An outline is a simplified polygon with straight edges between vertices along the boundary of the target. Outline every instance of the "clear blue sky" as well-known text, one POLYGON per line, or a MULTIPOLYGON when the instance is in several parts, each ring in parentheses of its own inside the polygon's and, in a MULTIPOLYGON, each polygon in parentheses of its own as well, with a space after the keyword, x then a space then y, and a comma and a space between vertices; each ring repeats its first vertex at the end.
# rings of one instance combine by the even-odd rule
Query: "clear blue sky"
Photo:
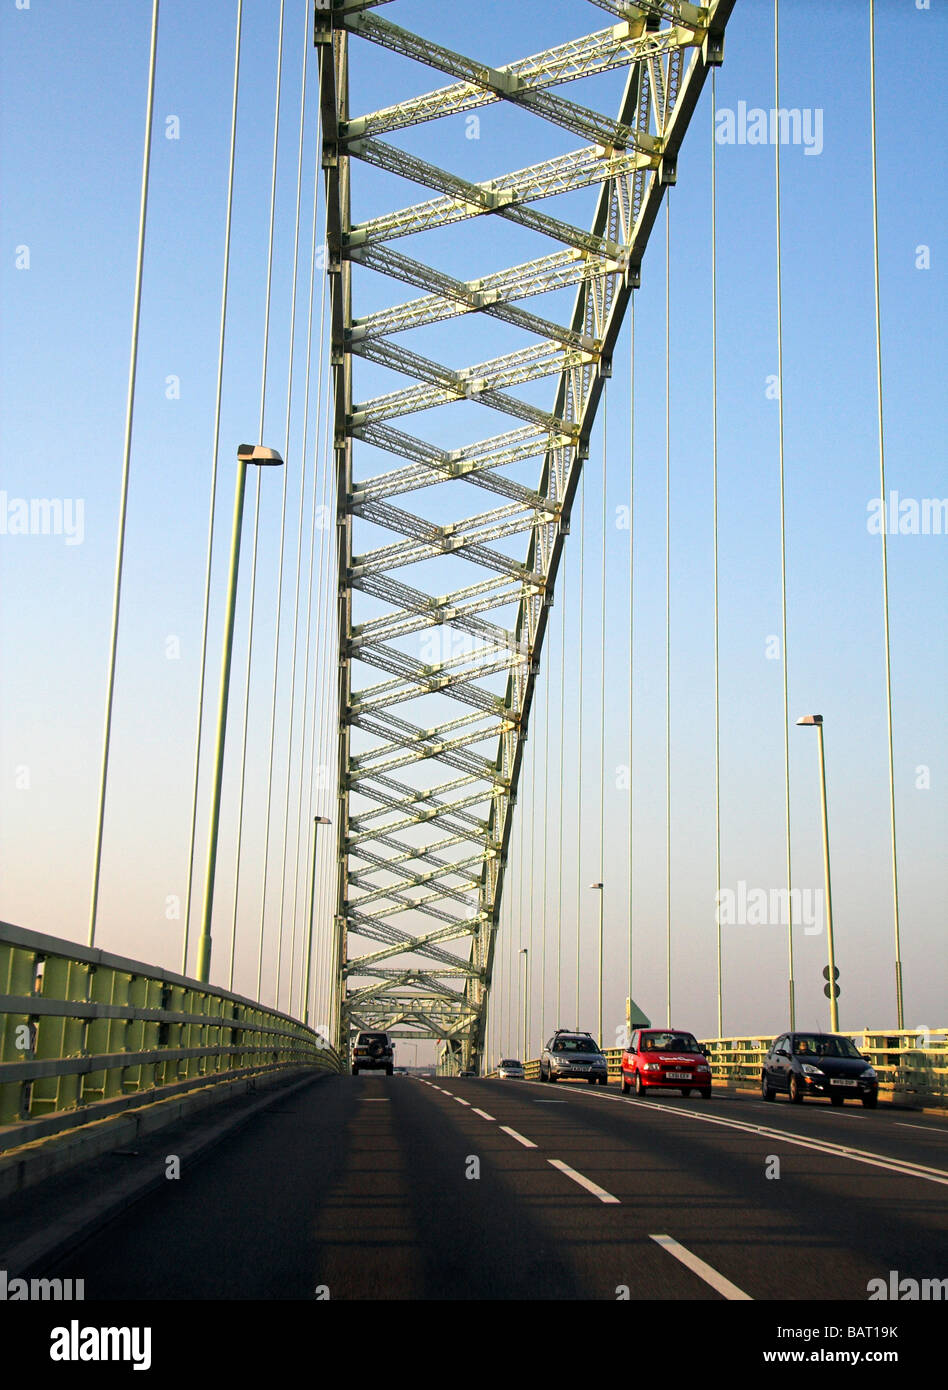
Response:
MULTIPOLYGON (((83 499, 83 538, 0 535, 0 916, 5 920, 83 940, 87 921, 120 479, 151 7, 145 0, 6 4, 0 16, 2 230, 2 476, 6 497, 83 499)), ((867 504, 878 494, 866 3, 782 0, 781 104, 822 113, 822 151, 784 146, 781 155, 790 718, 816 709, 825 716, 842 1027, 891 1026, 895 1020, 879 538, 867 530, 867 504)), ((162 0, 147 250, 99 944, 176 968, 182 923, 165 917, 168 897, 184 894, 219 313, 235 7, 162 0), (180 399, 166 399, 166 378, 180 378, 180 399), (180 139, 167 139, 168 118, 180 118, 180 139), (180 640, 180 659, 168 659, 168 638, 180 640)), ((780 887, 784 881, 782 661, 768 657, 768 639, 780 631, 777 403, 767 394, 776 369, 774 151, 771 145, 717 145, 723 886, 780 887)), ((714 1032, 710 155, 712 132, 709 86, 687 138, 671 198, 672 926, 675 1018, 703 1036, 714 1032)), ((943 1, 877 0, 879 183, 887 484, 904 498, 945 498, 945 189, 942 92, 948 82, 948 11, 943 1)), ((945 1025, 944 901, 948 898, 948 535, 903 535, 889 538, 893 696, 906 1022, 945 1025)), ((635 298, 634 994, 646 1013, 665 1018, 664 548, 665 548, 665 260, 663 211, 635 298)), ((580 824, 577 823, 578 521, 551 627, 551 806, 544 840, 542 757, 534 812, 535 876, 547 846, 547 954, 557 933, 560 615, 567 606, 564 998, 573 999, 576 884, 582 883, 583 1026, 595 1026, 595 897, 584 886, 599 877, 601 436, 594 443, 587 477, 583 755, 580 824)), ((215 691, 235 445, 257 438, 278 7, 276 0, 246 2, 230 304, 222 421, 210 687, 215 691)), ((628 532, 615 523, 629 499, 629 332, 616 355, 608 409, 606 690, 606 1034, 623 1019, 628 924, 628 797, 615 770, 629 762, 628 532)), ((258 581, 237 988, 253 993, 259 911, 281 479, 265 476, 258 581)), ((602 26, 608 17, 583 1, 451 6, 403 0, 384 7, 386 18, 497 65, 602 26)), ((265 439, 284 448, 301 73, 309 25, 303 0, 287 0, 265 439)), ((467 140, 461 118, 385 138, 450 169, 485 179, 570 148, 576 142, 531 116, 486 107, 477 140, 467 140)), ((771 1033, 785 1024, 786 933, 779 926, 725 928, 725 1028, 771 1033)), ((770 107, 774 98, 771 0, 738 0, 717 79, 718 108, 770 107)), ((285 581, 293 601, 315 132, 315 64, 309 54, 285 581)), ((543 252, 538 236, 484 222, 400 242, 397 248, 469 279, 543 252)), ((822 886, 816 746, 811 731, 791 729, 794 880, 802 888, 822 886)), ((353 112, 376 108, 439 85, 437 74, 353 43, 353 112)), ((523 341, 513 330, 467 321, 407 337, 408 346, 463 366, 523 341)), ((473 404, 396 423, 435 442, 473 440, 509 427, 473 404)), ((826 1022, 824 936, 797 934, 797 993, 801 1022, 826 1022)), ((215 949, 226 939, 235 841, 237 723, 231 724, 215 949)), ((356 167, 354 217, 412 203, 412 185, 356 167)), ((531 938, 539 961, 541 919, 517 908, 520 877, 515 855, 499 979, 531 938)), ((286 762, 289 666, 281 659, 273 824, 281 826, 286 762)), ((565 89, 571 98, 612 111, 622 89, 616 74, 565 89)), ((235 669, 234 710, 239 715, 245 655, 249 551, 245 544, 235 669)), ((356 276, 357 314, 394 300, 389 285, 366 272, 356 276)), ((403 384, 381 368, 356 370, 356 397, 403 384)), ((589 194, 548 201, 543 210, 583 223, 589 194)), ((545 743, 542 699, 526 772, 545 743)), ((568 314, 568 299, 533 301, 537 313, 568 314)), ((545 404, 553 387, 542 381, 523 394, 545 404)), ((284 606, 284 655, 292 642, 292 603, 284 606)), ((315 810, 333 814, 334 789, 319 793, 315 810)), ((357 469, 377 472, 381 461, 366 449, 357 469)), ((268 895, 268 933, 276 933, 278 902, 268 895)), ((320 759, 331 757, 331 730, 324 726, 320 759)), ((308 520, 313 475, 308 461, 304 512, 308 520)), ((279 845, 271 846, 271 877, 279 879, 279 845)), ((363 526, 357 548, 381 543, 363 526)))

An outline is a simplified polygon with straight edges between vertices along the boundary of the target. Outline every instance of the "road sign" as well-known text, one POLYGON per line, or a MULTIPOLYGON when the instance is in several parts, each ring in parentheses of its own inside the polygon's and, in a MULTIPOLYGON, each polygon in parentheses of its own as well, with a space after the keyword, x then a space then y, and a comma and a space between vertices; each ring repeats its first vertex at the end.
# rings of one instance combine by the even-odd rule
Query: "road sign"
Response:
MULTIPOLYGON (((832 995, 838 998, 840 994, 840 986, 834 983, 832 986, 832 995)), ((827 997, 831 997, 831 987, 829 983, 824 985, 824 993, 827 997)))
MULTIPOLYGON (((830 970, 828 965, 823 968, 823 978, 828 981, 830 977, 830 970)), ((833 971, 833 976, 834 980, 838 980, 839 976, 839 968, 834 966, 833 971)))

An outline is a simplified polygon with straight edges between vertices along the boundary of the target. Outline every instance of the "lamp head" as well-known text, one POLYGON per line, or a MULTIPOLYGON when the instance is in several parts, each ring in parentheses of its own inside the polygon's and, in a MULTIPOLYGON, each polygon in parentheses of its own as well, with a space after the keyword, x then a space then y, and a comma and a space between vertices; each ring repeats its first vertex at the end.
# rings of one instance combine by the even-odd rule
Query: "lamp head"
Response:
POLYGON ((240 444, 237 451, 238 461, 249 464, 255 464, 259 466, 281 466, 284 461, 279 451, 262 445, 240 444))

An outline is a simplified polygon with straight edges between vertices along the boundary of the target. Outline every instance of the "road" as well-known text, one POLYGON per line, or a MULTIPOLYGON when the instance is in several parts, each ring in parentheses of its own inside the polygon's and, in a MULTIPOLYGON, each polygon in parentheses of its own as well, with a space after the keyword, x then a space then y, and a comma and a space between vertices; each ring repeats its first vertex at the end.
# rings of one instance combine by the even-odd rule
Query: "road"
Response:
POLYGON ((206 1157, 141 1201, 72 1254, 57 1272, 85 1280, 86 1300, 137 1299, 528 1300, 866 1300, 872 1278, 941 1278, 948 1241, 948 1124, 910 1111, 763 1102, 749 1095, 637 1100, 600 1087, 366 1075, 326 1078, 274 1103, 206 1157))

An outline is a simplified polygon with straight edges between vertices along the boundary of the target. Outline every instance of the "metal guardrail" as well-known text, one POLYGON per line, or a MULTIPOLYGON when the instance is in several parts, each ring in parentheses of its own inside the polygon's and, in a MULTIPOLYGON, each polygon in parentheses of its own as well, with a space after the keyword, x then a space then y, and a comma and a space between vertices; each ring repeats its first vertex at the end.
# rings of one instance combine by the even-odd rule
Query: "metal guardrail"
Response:
MULTIPOLYGON (((860 1052, 866 1055, 879 1076, 880 1092, 901 1103, 912 1105, 948 1106, 948 1029, 914 1029, 910 1030, 866 1030, 840 1034, 852 1039, 860 1052)), ((763 1060, 777 1035, 701 1040, 708 1052, 713 1081, 721 1085, 759 1087, 763 1060)), ((603 1049, 608 1064, 610 1080, 619 1080, 622 1048, 603 1049)), ((525 1079, 539 1080, 539 1059, 534 1058, 524 1063, 525 1079)))
POLYGON ((229 1080, 238 1072, 304 1065, 331 1071, 341 1070, 340 1058, 322 1036, 295 1019, 246 998, 143 963, 0 922, 0 1127, 131 1095, 143 1095, 172 1083, 229 1080))
MULTIPOLYGON (((841 1034, 852 1039, 859 1051, 867 1057, 879 1076, 880 1091, 903 1103, 945 1105, 948 1101, 948 1030, 911 1029, 907 1030, 866 1030, 848 1031, 841 1034)), ((759 1085, 763 1060, 777 1035, 759 1037, 705 1040, 714 1079, 733 1085, 759 1085)))

